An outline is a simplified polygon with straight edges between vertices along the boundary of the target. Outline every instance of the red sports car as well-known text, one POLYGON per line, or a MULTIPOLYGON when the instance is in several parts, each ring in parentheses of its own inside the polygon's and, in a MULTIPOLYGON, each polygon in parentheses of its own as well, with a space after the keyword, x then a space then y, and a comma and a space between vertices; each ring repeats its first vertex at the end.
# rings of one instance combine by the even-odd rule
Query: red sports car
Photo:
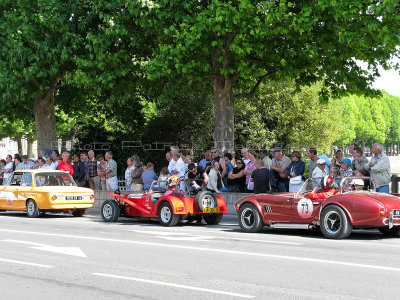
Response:
POLYGON ((336 187, 336 192, 326 199, 311 200, 306 196, 313 191, 313 195, 321 189, 320 183, 321 179, 308 179, 298 193, 257 194, 247 196, 237 201, 235 205, 241 229, 246 232, 260 232, 265 225, 271 228, 294 229, 320 229, 326 238, 337 239, 347 238, 351 233, 353 228, 376 229, 386 235, 400 235, 400 195, 379 193, 375 191, 375 185, 373 179, 366 177, 346 177, 336 187))
MULTIPOLYGON (((220 196, 208 191, 196 191, 189 188, 186 193, 178 189, 164 189, 157 187, 158 190, 150 188, 149 192, 139 194, 135 193, 122 195, 116 194, 108 194, 115 197, 115 200, 107 200, 102 204, 101 211, 103 220, 107 222, 116 222, 120 216, 127 217, 157 218, 162 225, 167 226, 175 226, 178 222, 186 220, 191 221, 204 219, 207 224, 212 225, 216 225, 222 220, 223 214, 227 212, 225 200, 220 196)), ((180 181, 176 186, 180 186, 180 181)))

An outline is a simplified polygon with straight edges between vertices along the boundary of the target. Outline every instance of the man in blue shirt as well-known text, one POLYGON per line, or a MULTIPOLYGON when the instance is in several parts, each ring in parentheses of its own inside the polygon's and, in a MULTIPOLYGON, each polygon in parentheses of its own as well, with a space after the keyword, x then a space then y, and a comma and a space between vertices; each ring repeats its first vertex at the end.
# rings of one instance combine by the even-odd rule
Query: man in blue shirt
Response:
POLYGON ((145 190, 149 190, 151 186, 152 182, 158 179, 158 177, 154 171, 154 166, 150 161, 148 164, 147 162, 146 168, 143 172, 141 176, 142 176, 143 184, 143 189, 145 190))

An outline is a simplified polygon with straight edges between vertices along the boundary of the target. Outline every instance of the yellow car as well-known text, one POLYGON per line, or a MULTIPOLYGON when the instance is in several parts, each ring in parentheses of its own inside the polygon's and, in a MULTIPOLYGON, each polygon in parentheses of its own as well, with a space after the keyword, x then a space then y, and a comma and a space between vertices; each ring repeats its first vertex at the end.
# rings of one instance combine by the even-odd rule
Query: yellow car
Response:
POLYGON ((78 217, 83 216, 87 208, 92 208, 94 201, 94 193, 92 189, 77 187, 73 179, 68 172, 53 170, 39 169, 41 170, 19 170, 13 172, 0 188, 0 211, 4 210, 11 211, 26 211, 29 218, 37 217, 42 213, 47 212, 72 212, 73 215, 78 217))

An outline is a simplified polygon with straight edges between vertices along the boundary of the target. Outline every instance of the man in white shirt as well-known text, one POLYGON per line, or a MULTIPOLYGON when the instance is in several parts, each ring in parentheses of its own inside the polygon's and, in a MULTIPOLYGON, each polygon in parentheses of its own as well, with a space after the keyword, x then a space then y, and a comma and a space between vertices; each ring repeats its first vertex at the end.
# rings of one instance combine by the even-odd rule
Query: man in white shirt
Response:
POLYGON ((179 148, 176 146, 171 146, 170 149, 170 153, 171 151, 172 158, 169 163, 168 168, 169 173, 172 175, 177 175, 177 174, 173 172, 175 168, 176 162, 174 159, 174 155, 179 153, 179 148))
POLYGON ((327 175, 328 175, 325 169, 325 167, 326 163, 324 159, 318 159, 317 162, 317 168, 316 166, 312 173, 312 178, 321 178, 327 175))
POLYGON ((174 153, 176 154, 173 154, 173 159, 175 162, 174 168, 171 173, 174 175, 181 177, 185 176, 186 170, 186 166, 184 162, 178 153, 174 153))
POLYGON ((6 164, 3 171, 3 185, 11 175, 11 174, 13 167, 12 157, 11 155, 7 155, 6 160, 6 164))
POLYGON ((246 148, 242 148, 241 151, 242 157, 243 157, 242 159, 244 162, 246 166, 250 161, 250 159, 248 157, 248 149, 246 148))

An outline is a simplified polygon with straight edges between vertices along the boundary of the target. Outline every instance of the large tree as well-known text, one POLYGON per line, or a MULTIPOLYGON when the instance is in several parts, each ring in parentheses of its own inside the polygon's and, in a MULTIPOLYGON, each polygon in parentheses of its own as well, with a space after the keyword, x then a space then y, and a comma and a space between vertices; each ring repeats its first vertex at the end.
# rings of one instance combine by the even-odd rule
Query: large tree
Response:
POLYGON ((234 139, 234 105, 237 99, 252 96, 261 82, 267 78, 274 79, 292 78, 298 86, 322 80, 325 85, 321 93, 326 99, 329 91, 335 95, 341 92, 366 91, 372 81, 378 74, 377 65, 388 67, 387 62, 392 55, 400 56, 395 47, 399 44, 399 1, 358 0, 346 1, 318 0, 268 1, 234 0, 229 1, 217 0, 204 1, 194 0, 160 0, 158 1, 142 1, 127 5, 126 10, 130 12, 136 24, 140 24, 144 30, 151 30, 157 33, 158 44, 152 57, 141 62, 148 72, 154 77, 181 73, 189 79, 209 80, 213 87, 215 118, 215 131, 214 135, 216 146, 222 149, 232 148, 234 139), (357 60, 366 61, 372 72, 368 74, 357 65, 357 60))

